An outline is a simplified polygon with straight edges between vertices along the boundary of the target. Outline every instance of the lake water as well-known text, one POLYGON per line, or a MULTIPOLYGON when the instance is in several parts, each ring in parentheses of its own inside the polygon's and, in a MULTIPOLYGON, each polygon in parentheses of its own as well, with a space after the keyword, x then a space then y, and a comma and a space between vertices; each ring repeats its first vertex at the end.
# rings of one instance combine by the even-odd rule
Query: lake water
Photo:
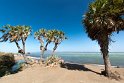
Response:
MULTIPOLYGON (((67 62, 77 63, 84 64, 101 64, 102 66, 103 62, 103 59, 101 53, 89 53, 75 52, 60 52, 55 54, 60 57, 66 61, 67 62)), ((124 67, 124 53, 109 53, 111 64, 114 66, 120 66, 124 67)), ((39 58, 40 57, 40 53, 31 53, 31 56, 39 58)), ((46 53, 45 56, 45 58, 49 56, 50 54, 51 53, 46 53)))

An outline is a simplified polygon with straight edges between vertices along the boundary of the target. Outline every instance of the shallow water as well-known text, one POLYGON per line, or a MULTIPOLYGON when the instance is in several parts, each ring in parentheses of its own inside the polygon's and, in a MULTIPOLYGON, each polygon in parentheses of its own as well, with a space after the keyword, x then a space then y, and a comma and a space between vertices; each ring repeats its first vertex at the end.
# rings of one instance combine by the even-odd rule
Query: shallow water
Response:
MULTIPOLYGON (((77 63, 84 64, 103 64, 103 61, 101 53, 88 53, 74 52, 62 52, 60 53, 56 53, 56 55, 61 57, 62 58, 67 62, 77 63)), ((113 66, 120 66, 124 67, 124 53, 111 53, 109 54, 111 63, 113 66)), ((40 57, 40 53, 31 53, 31 56, 36 57, 40 57)), ((45 58, 50 55, 48 52, 46 55, 45 53, 45 58)))
POLYGON ((21 68, 21 64, 25 63, 25 61, 23 60, 18 60, 15 64, 14 66, 13 64, 12 71, 13 72, 17 72, 19 68, 20 69, 21 68))

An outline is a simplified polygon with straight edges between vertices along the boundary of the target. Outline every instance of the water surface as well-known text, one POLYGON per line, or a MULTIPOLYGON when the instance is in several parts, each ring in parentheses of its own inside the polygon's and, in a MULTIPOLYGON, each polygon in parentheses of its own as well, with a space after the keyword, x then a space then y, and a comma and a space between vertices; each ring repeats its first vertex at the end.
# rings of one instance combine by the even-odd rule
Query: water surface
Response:
MULTIPOLYGON (((77 63, 84 64, 103 64, 103 59, 101 53, 89 53, 75 52, 58 52, 60 53, 56 53, 56 55, 61 57, 62 58, 67 62, 77 63)), ((123 66, 124 68, 124 53, 109 53, 111 64, 114 66, 123 66)), ((31 53, 31 56, 36 57, 40 57, 40 53, 31 53)), ((46 53, 45 56, 45 58, 49 56, 50 54, 51 53, 46 53)))

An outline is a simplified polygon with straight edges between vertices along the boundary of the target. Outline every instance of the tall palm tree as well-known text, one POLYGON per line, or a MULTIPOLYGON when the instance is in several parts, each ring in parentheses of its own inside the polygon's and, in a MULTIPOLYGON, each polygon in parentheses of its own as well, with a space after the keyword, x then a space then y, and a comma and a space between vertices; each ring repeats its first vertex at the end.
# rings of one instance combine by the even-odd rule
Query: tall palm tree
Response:
POLYGON ((101 51, 102 53, 105 66, 105 75, 109 77, 111 76, 111 65, 109 59, 109 54, 108 56, 109 50, 108 52, 109 46, 109 44, 111 40, 111 36, 113 32, 118 32, 122 30, 124 30, 124 21, 123 17, 124 13, 124 0, 97 0, 95 1, 91 3, 90 3, 88 12, 87 12, 85 16, 84 14, 84 18, 83 22, 85 26, 86 33, 88 33, 88 36, 93 40, 97 40, 99 45, 100 45, 101 51))
POLYGON ((57 30, 53 30, 53 34, 54 36, 52 42, 53 40, 54 46, 52 54, 52 57, 54 55, 55 51, 57 48, 59 44, 61 44, 62 41, 68 38, 66 37, 65 36, 64 32, 57 30))

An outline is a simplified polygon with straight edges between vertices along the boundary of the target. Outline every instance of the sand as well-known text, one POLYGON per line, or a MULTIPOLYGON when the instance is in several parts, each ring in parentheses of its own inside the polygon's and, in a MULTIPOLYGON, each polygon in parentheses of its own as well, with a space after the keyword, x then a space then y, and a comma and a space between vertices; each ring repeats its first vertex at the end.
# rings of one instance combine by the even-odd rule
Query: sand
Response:
MULTIPOLYGON (((22 71, 15 74, 10 75, 2 77, 1 79, 0 77, 0 83, 124 83, 124 80, 122 79, 123 80, 118 81, 113 79, 109 79, 105 77, 102 75, 100 75, 101 70, 105 69, 103 68, 105 67, 91 64, 87 64, 83 65, 73 64, 70 66, 69 65, 67 70, 67 68, 53 67, 44 67, 38 64, 35 64, 30 67, 22 71)), ((117 71, 121 74, 122 78, 123 78, 124 74, 124 68, 112 68, 113 71, 117 71)))

